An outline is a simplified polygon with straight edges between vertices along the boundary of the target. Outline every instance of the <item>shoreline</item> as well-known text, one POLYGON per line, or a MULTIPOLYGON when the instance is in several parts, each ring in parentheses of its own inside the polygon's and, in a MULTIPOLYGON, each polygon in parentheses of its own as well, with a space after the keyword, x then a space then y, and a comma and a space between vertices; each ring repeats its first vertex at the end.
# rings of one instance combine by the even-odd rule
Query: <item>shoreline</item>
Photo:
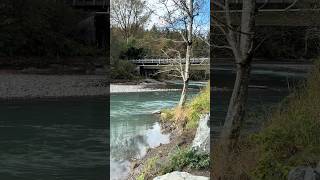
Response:
MULTIPOLYGON (((135 180, 144 170, 145 166, 151 158, 157 157, 161 159, 164 163, 168 159, 169 155, 177 149, 177 147, 181 148, 185 148, 191 145, 196 133, 196 129, 185 130, 181 132, 180 130, 175 128, 171 122, 166 122, 162 121, 160 117, 157 122, 160 124, 162 133, 169 134, 170 141, 166 144, 161 144, 158 146, 153 148, 149 148, 146 153, 142 158, 130 161, 130 166, 129 173, 127 179, 131 180, 135 180)), ((210 172, 207 170, 200 170, 190 169, 186 167, 181 170, 182 171, 190 173, 194 175, 210 177, 210 172)), ((158 175, 153 175, 150 177, 147 178, 153 178, 158 175)))
POLYGON ((178 91, 181 91, 178 88, 174 89, 168 88, 166 83, 150 79, 146 79, 130 82, 115 83, 109 84, 109 79, 104 75, 54 75, 32 74, 20 74, 4 73, 0 75, 0 101, 21 100, 56 99, 54 98, 83 98, 106 97, 110 94, 117 93, 146 92, 178 91))

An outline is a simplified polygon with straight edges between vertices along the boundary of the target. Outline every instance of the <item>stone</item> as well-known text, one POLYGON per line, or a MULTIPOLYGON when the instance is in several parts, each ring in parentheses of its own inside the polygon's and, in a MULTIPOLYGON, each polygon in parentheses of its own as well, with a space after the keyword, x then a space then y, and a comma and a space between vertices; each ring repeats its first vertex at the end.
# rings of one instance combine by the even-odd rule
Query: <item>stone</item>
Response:
POLYGON ((210 117, 210 114, 205 114, 207 115, 202 115, 200 118, 199 123, 195 137, 192 143, 192 149, 199 152, 209 154, 210 152, 210 128, 208 125, 210 117))
POLYGON ((288 180, 320 180, 320 171, 317 169, 319 168, 315 169, 310 167, 296 167, 289 172, 288 176, 288 180))
POLYGON ((186 172, 181 172, 175 171, 170 173, 169 173, 162 176, 155 177, 153 180, 209 180, 209 177, 199 176, 192 175, 186 172))
POLYGON ((156 110, 151 113, 153 114, 161 114, 161 110, 156 110))

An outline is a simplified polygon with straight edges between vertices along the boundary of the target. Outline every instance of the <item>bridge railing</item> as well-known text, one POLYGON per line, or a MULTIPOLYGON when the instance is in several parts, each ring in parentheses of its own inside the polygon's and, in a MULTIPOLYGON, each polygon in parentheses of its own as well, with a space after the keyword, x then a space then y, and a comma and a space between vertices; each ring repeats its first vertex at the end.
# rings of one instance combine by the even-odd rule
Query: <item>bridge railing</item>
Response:
MULTIPOLYGON (((141 65, 148 64, 165 65, 172 64, 176 64, 180 62, 181 60, 181 63, 185 63, 185 59, 152 59, 136 59, 132 60, 128 60, 135 64, 143 64, 141 65)), ((191 58, 191 64, 210 64, 210 58, 191 58)))
POLYGON ((66 1, 73 6, 106 6, 108 2, 106 1, 108 0, 64 0, 66 1))

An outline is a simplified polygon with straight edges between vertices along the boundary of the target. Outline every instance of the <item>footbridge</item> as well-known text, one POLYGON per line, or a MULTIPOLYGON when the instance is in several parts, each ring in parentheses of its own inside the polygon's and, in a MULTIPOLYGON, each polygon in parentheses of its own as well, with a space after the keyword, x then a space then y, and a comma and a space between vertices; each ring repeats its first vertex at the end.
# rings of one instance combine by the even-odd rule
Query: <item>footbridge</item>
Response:
MULTIPOLYGON (((155 58, 151 59, 140 59, 128 60, 137 66, 141 75, 148 76, 155 74, 160 71, 163 71, 171 69, 174 67, 179 67, 181 62, 181 64, 185 64, 185 59, 174 59, 155 58)), ((210 58, 191 58, 190 61, 190 67, 191 71, 202 71, 207 74, 209 74, 210 70, 210 58)))

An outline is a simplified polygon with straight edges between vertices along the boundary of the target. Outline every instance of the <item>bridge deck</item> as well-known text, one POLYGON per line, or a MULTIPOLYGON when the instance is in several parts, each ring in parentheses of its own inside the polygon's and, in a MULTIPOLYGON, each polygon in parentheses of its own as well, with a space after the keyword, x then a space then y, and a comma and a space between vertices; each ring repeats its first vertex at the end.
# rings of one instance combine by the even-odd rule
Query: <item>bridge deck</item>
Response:
MULTIPOLYGON (((185 59, 151 59, 137 59, 135 60, 130 60, 133 64, 145 66, 148 65, 169 65, 181 63, 180 62, 184 64, 185 63, 185 59)), ((210 58, 192 58, 190 63, 193 64, 210 64, 210 58)))

